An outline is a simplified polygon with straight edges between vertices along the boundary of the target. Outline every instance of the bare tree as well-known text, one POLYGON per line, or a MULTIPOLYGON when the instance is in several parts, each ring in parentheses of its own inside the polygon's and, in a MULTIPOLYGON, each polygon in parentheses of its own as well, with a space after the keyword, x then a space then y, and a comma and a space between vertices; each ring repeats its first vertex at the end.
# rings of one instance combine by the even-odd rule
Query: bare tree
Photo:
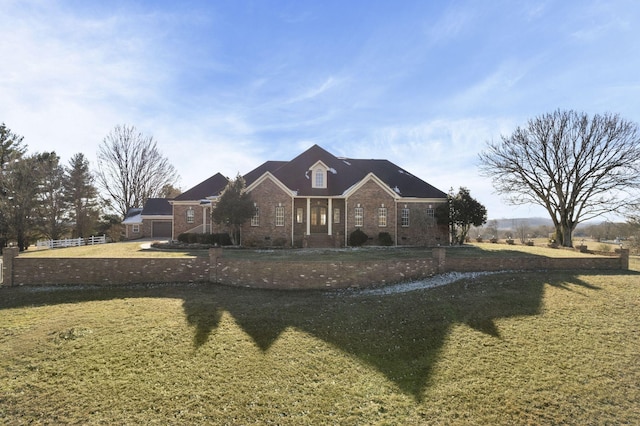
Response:
POLYGON ((572 246, 572 232, 579 223, 610 212, 622 212, 629 204, 637 202, 637 192, 640 187, 640 133, 636 124, 611 114, 589 116, 584 113, 558 110, 529 120, 525 127, 518 127, 510 136, 501 136, 500 143, 488 142, 486 151, 480 153, 481 171, 484 175, 492 178, 494 187, 498 193, 507 196, 507 201, 514 205, 534 203, 545 208, 553 221, 556 233, 556 240, 563 246, 572 246))
POLYGON ((133 126, 124 125, 115 127, 104 139, 98 150, 98 169, 96 175, 96 182, 99 188, 106 194, 105 201, 114 208, 124 217, 129 209, 133 207, 142 207, 147 199, 158 197, 165 186, 175 184, 178 178, 175 168, 168 161, 159 151, 156 143, 152 137, 146 137, 133 126))

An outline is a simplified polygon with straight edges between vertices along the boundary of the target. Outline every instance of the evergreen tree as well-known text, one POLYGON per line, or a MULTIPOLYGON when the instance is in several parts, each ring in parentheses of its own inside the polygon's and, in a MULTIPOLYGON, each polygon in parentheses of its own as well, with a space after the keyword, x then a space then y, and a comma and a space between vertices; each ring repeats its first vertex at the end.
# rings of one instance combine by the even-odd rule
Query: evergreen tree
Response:
POLYGON ((89 162, 82 153, 77 153, 71 159, 65 170, 64 188, 69 210, 69 218, 72 225, 72 236, 76 238, 80 237, 85 238, 89 236, 96 230, 96 226, 99 219, 99 213, 97 197, 98 195, 97 190, 94 184, 94 178, 90 170, 89 162))
POLYGON ((232 244, 237 245, 240 243, 240 230, 242 225, 254 215, 255 210, 254 204, 249 193, 245 192, 245 182, 242 176, 238 175, 235 180, 230 181, 225 189, 212 213, 212 217, 215 222, 223 225, 229 227, 232 244))

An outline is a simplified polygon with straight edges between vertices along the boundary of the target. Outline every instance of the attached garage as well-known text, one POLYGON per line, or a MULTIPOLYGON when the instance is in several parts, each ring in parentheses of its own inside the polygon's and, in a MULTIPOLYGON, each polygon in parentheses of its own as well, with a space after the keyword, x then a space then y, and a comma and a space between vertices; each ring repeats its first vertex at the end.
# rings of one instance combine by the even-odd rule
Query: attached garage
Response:
POLYGON ((141 213, 141 218, 143 223, 144 235, 139 236, 145 238, 172 239, 173 209, 168 199, 162 198, 151 198, 147 200, 141 213))
POLYGON ((170 239, 172 236, 172 221, 156 221, 158 220, 152 222, 151 233, 151 238, 166 238, 170 239))

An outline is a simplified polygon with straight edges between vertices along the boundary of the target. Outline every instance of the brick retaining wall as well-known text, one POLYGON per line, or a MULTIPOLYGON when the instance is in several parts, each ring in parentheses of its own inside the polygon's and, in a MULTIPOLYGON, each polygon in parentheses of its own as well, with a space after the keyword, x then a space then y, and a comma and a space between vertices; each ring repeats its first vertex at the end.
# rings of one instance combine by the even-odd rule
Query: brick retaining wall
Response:
POLYGON ((113 285, 122 284, 211 282, 235 286, 280 289, 315 289, 361 287, 417 280, 443 272, 497 271, 502 270, 626 270, 629 265, 629 251, 624 249, 617 256, 607 257, 549 258, 540 256, 505 258, 464 258, 446 257, 446 248, 434 248, 430 258, 403 260, 394 259, 371 261, 262 261, 225 259, 221 248, 211 249, 208 258, 47 258, 17 257, 17 249, 7 248, 4 253, 4 286, 37 286, 67 284, 86 285, 113 285))

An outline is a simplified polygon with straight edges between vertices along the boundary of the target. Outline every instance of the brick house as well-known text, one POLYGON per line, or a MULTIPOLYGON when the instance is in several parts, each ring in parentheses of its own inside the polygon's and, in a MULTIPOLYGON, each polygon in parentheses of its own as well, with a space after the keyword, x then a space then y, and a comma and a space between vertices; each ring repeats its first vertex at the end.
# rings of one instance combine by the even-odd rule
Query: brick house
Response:
MULTIPOLYGON (((255 215, 241 228, 242 245, 256 247, 340 247, 349 245, 349 235, 356 229, 362 230, 369 238, 371 244, 378 244, 382 232, 396 245, 436 245, 448 243, 448 227, 436 223, 435 210, 439 204, 446 203, 447 194, 387 160, 341 158, 333 155, 316 144, 290 161, 268 161, 243 176, 255 207, 255 215)), ((171 200, 155 199, 139 215, 128 218, 127 232, 134 235, 135 225, 147 237, 159 236, 159 231, 175 240, 181 233, 208 233, 227 232, 219 225, 212 223, 211 212, 229 180, 218 173, 171 200)))
POLYGON ((387 233, 395 245, 435 245, 448 243, 448 227, 436 224, 435 209, 439 204, 446 203, 447 194, 387 160, 340 158, 315 145, 290 161, 268 161, 244 176, 248 191, 254 201, 256 215, 242 228, 242 244, 249 246, 339 247, 348 245, 348 235, 356 229, 362 230, 369 238, 371 244, 376 244, 381 233, 387 233))
POLYGON ((217 232, 212 229, 211 212, 218 198, 228 183, 228 179, 219 172, 209 178, 171 200, 173 225, 172 232, 172 237, 175 241, 181 233, 206 233, 217 232))

